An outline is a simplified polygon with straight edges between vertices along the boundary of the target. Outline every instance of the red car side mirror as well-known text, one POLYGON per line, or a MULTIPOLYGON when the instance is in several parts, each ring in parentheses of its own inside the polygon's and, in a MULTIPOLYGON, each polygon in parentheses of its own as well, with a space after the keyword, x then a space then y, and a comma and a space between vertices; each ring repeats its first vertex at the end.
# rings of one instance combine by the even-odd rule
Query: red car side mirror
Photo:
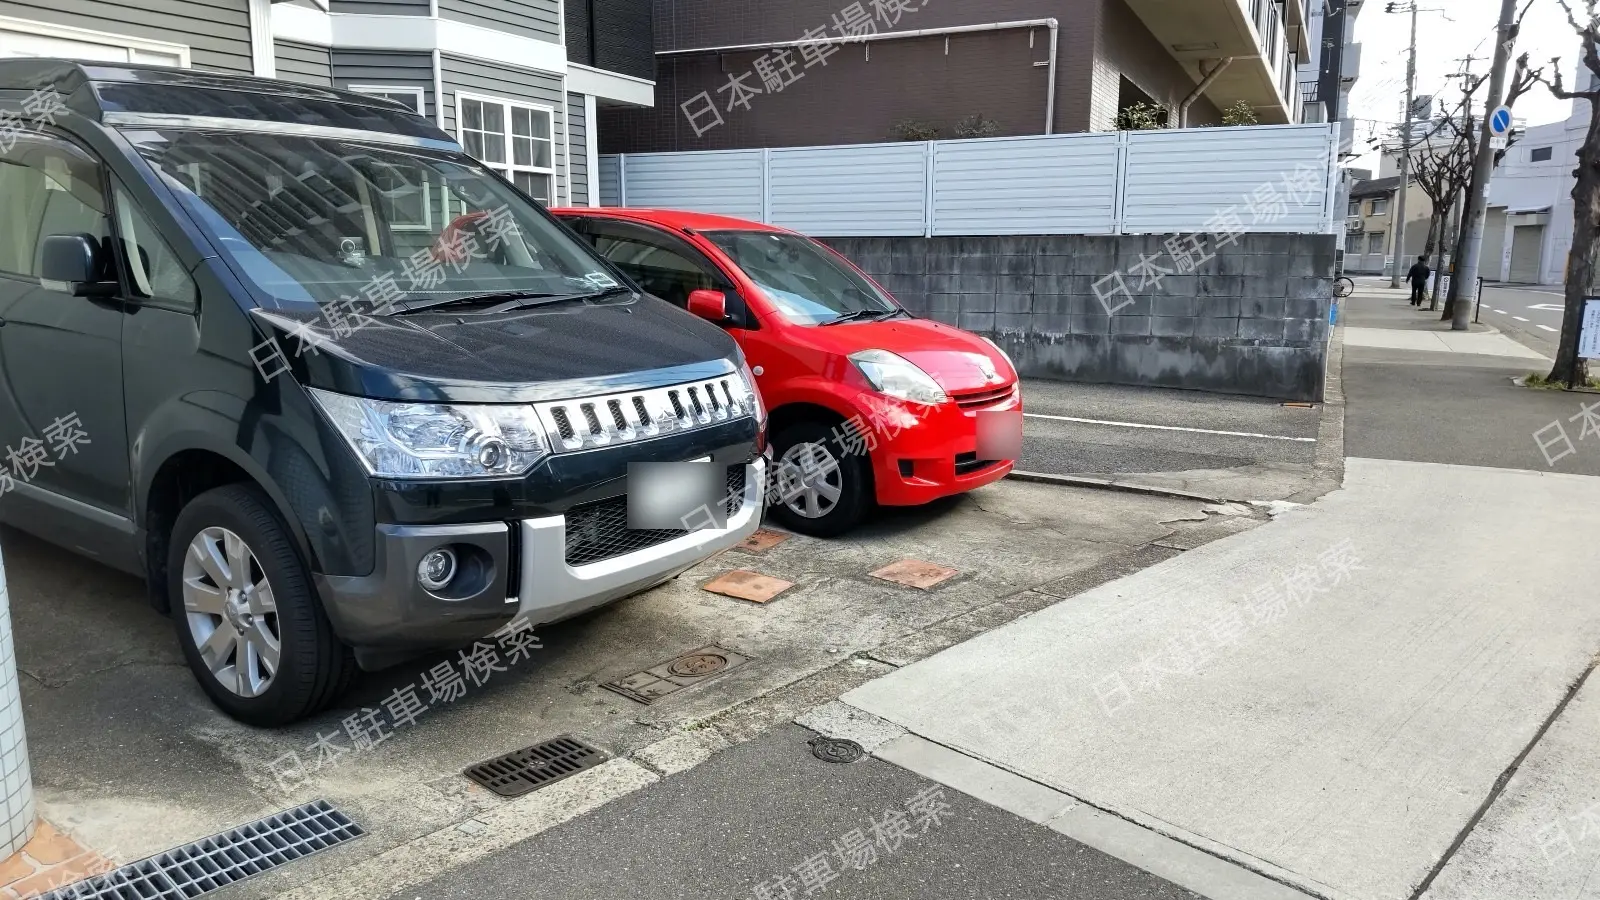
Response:
POLYGON ((724 292, 708 289, 699 289, 690 293, 687 299, 687 310, 697 316, 719 325, 724 324, 727 320, 726 298, 724 292))

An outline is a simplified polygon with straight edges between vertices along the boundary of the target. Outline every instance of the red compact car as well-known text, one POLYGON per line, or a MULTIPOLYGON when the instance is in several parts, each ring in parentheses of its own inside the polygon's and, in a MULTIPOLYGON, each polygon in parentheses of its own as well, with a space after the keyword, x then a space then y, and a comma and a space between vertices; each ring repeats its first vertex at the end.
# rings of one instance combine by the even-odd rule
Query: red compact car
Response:
POLYGON ((649 293, 725 327, 742 347, 770 413, 769 432, 778 474, 772 514, 796 532, 833 536, 855 525, 872 505, 916 505, 985 485, 1006 476, 1020 452, 1022 399, 1017 377, 1009 358, 989 339, 907 313, 887 292, 837 252, 801 234, 750 221, 696 213, 643 209, 573 208, 552 211, 649 293))

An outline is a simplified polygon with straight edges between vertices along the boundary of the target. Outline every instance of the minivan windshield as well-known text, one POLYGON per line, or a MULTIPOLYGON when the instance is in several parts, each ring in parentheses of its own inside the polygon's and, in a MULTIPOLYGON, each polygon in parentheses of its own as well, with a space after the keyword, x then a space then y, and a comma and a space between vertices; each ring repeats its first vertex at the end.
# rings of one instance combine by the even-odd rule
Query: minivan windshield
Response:
POLYGON ((752 231, 723 231, 703 233, 731 258, 789 320, 798 324, 825 324, 843 320, 886 317, 898 313, 899 307, 868 280, 832 253, 808 238, 794 234, 752 231))
POLYGON ((379 309, 490 295, 573 296, 618 286, 595 254, 538 211, 533 203, 464 154, 322 137, 213 130, 129 130, 125 133, 235 262, 237 270, 276 306, 366 300, 379 309))

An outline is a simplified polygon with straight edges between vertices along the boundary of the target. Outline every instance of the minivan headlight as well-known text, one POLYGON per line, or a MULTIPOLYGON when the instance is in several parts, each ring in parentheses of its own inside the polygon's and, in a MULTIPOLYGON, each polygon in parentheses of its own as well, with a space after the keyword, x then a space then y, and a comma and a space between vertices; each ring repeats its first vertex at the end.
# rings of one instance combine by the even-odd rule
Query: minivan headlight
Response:
POLYGON ((740 375, 751 396, 755 417, 760 428, 765 429, 767 421, 767 411, 760 393, 753 370, 743 352, 736 348, 740 375))
POLYGON ((932 405, 945 403, 949 398, 934 379, 923 370, 904 358, 886 350, 870 349, 851 354, 850 358, 874 389, 889 396, 921 404, 932 405))
POLYGON ((549 453, 549 444, 534 408, 528 405, 444 404, 378 400, 342 395, 308 387, 309 393, 373 475, 389 478, 458 478, 514 476, 524 474, 549 453))

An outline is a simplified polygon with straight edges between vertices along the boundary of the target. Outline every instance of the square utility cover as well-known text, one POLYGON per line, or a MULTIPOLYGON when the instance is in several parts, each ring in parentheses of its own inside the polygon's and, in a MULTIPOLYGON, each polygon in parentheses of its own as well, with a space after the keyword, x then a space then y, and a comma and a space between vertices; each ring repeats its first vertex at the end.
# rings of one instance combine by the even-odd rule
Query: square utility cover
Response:
POLYGON ((602 687, 644 704, 650 704, 663 697, 712 678, 750 661, 750 657, 713 645, 709 645, 684 654, 660 664, 609 683, 603 683, 602 687))

